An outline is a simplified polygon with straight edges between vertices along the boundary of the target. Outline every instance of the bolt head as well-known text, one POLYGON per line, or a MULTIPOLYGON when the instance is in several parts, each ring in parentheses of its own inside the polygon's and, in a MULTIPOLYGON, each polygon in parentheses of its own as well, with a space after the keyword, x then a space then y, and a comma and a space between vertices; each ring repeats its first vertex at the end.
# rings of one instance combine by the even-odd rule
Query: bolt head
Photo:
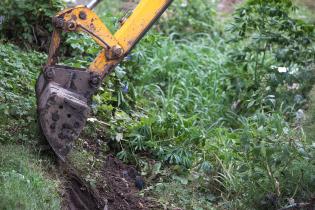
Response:
POLYGON ((86 13, 84 11, 80 11, 79 16, 80 19, 85 20, 87 17, 86 13))
POLYGON ((100 84, 101 79, 100 76, 96 75, 93 75, 90 80, 90 85, 95 88, 96 87, 100 84))
POLYGON ((58 114, 59 113, 52 113, 52 120, 55 122, 59 120, 60 118, 58 114))
POLYGON ((70 31, 74 31, 76 28, 76 23, 72 21, 68 21, 67 24, 67 29, 70 31))
POLYGON ((74 128, 77 129, 80 127, 80 123, 79 122, 75 122, 74 124, 74 128))
POLYGON ((56 17, 54 18, 53 19, 53 25, 57 28, 63 28, 64 26, 64 20, 61 18, 56 17))
POLYGON ((56 126, 56 123, 52 123, 50 126, 50 129, 55 130, 56 126))
POLYGON ((45 71, 44 76, 45 74, 45 78, 49 81, 53 80, 55 76, 55 72, 53 68, 48 67, 45 71))
POLYGON ((114 46, 112 50, 113 55, 114 57, 118 57, 122 56, 123 52, 123 49, 122 48, 118 46, 114 46))

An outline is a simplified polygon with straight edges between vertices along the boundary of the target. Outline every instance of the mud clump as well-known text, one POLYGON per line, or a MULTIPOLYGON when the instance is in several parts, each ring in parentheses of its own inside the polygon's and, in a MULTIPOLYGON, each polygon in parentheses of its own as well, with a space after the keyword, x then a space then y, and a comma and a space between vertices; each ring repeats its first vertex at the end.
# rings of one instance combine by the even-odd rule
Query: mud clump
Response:
POLYGON ((67 166, 65 174, 66 179, 65 183, 63 209, 68 210, 92 210, 96 209, 107 210, 135 210, 139 209, 143 210, 148 209, 163 209, 163 207, 153 200, 148 197, 143 197, 139 195, 139 184, 137 182, 141 177, 135 167, 124 164, 124 163, 112 156, 107 156, 101 171, 101 178, 96 182, 96 187, 92 188, 90 185, 80 178, 80 174, 74 169, 67 166))

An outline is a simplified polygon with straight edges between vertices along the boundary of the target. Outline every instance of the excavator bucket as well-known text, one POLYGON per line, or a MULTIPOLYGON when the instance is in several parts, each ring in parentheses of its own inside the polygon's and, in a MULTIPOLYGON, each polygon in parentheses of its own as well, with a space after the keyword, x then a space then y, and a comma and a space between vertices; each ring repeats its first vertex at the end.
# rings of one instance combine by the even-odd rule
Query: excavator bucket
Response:
POLYGON ((46 138, 52 148, 59 158, 65 161, 67 155, 73 146, 74 142, 78 137, 86 123, 86 120, 90 112, 89 103, 92 95, 98 86, 99 80, 98 76, 84 70, 60 66, 50 66, 44 70, 44 72, 38 79, 36 87, 39 123, 46 138))

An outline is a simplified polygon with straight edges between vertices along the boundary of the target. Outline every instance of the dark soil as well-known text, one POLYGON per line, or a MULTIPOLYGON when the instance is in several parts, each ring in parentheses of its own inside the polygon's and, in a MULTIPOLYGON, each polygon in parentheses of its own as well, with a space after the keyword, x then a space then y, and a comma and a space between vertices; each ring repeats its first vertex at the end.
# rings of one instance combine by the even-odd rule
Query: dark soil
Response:
POLYGON ((101 206, 103 206, 101 201, 98 197, 96 193, 97 192, 92 191, 89 186, 76 175, 72 174, 67 177, 67 181, 65 187, 65 191, 63 203, 63 209, 68 210, 87 210, 102 209, 101 206))
POLYGON ((136 186, 136 180, 139 180, 139 175, 137 171, 133 166, 129 166, 121 162, 121 161, 110 155, 106 159, 101 175, 102 175, 102 180, 97 182, 96 188, 92 188, 90 185, 80 178, 80 174, 76 170, 65 164, 61 164, 61 167, 64 172, 65 182, 63 209, 68 210, 95 210, 99 209, 106 210, 123 210, 152 209, 162 209, 164 208, 151 199, 139 196, 139 190, 136 186))

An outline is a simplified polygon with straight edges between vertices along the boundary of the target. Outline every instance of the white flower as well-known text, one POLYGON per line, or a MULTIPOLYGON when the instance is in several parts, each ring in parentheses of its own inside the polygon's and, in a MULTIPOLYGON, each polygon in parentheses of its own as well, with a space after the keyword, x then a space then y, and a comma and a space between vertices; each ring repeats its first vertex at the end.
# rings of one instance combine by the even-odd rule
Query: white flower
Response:
POLYGON ((185 0, 179 5, 182 7, 187 7, 188 3, 187 0, 185 0))
POLYGON ((279 73, 286 73, 288 70, 288 68, 284 67, 278 67, 277 69, 279 73))
POLYGON ((305 119, 305 115, 303 110, 301 109, 299 109, 296 113, 296 121, 299 123, 303 120, 305 119))

